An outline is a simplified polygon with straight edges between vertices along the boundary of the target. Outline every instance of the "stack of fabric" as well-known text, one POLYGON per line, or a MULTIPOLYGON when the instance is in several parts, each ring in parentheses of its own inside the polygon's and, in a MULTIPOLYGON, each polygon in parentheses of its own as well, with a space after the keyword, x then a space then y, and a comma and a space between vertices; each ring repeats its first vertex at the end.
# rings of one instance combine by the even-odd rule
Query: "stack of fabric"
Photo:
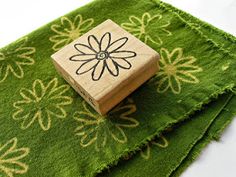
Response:
POLYGON ((34 31, 0 50, 0 176, 72 177, 77 176, 153 176, 157 177, 178 176, 192 163, 201 151, 210 141, 219 139, 222 132, 231 121, 236 113, 236 97, 233 92, 236 82, 236 38, 196 18, 165 3, 155 0, 128 0, 124 1, 116 0, 96 0, 91 3, 72 12, 34 31), (102 22, 109 18, 161 54, 160 71, 153 77, 105 116, 101 116, 93 110, 83 100, 57 73, 54 67, 50 56, 60 49, 102 22))

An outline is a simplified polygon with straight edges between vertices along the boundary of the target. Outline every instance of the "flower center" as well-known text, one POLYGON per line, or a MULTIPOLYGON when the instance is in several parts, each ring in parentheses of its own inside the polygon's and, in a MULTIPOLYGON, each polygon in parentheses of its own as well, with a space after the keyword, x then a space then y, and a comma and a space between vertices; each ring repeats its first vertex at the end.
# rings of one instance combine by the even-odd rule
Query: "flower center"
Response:
POLYGON ((72 30, 74 31, 70 31, 69 34, 70 39, 74 40, 78 38, 80 35, 80 31, 78 30, 72 30))
POLYGON ((176 71, 176 67, 174 65, 170 64, 170 65, 165 66, 164 71, 165 69, 165 73, 167 73, 169 75, 175 75, 177 70, 176 71))
POLYGON ((145 34, 146 33, 145 29, 145 25, 142 25, 140 29, 141 34, 145 34))
POLYGON ((104 51, 99 51, 101 52, 97 53, 96 57, 98 60, 102 60, 107 59, 109 55, 108 52, 104 51))
POLYGON ((101 116, 99 114, 97 121, 97 123, 98 125, 104 122, 105 122, 106 118, 107 117, 101 116))

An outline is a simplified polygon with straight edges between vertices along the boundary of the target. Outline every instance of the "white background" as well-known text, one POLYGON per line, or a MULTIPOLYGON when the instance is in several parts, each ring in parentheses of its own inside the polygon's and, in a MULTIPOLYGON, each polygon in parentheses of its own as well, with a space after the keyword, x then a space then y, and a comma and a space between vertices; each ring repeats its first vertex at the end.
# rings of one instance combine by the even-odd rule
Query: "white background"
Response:
MULTIPOLYGON (((42 0, 38 1, 26 0, 2 0, 0 3, 0 48, 7 44, 26 34, 51 21, 58 17, 63 15, 91 1, 92 0, 42 0)), ((236 118, 223 135, 220 142, 213 142, 207 147, 196 161, 183 173, 183 177, 236 177, 236 118)), ((198 17, 203 20, 208 22, 236 36, 236 0, 165 0, 165 1, 198 17)))

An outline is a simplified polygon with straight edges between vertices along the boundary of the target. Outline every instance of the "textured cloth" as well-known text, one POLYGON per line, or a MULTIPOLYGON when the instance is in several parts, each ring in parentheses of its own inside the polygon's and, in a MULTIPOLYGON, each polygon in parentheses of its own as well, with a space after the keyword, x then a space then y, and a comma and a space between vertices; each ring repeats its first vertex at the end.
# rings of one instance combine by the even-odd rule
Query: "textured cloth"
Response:
POLYGON ((0 50, 0 176, 20 176, 55 177, 93 176, 102 171, 101 176, 178 176, 196 157, 204 146, 213 139, 218 138, 223 130, 233 118, 236 101, 233 91, 236 81, 235 38, 165 3, 153 0, 129 0, 125 1, 115 0, 97 0, 66 15, 50 23, 5 47, 0 50), (99 24, 109 18, 154 49, 161 54, 160 65, 160 71, 151 79, 116 107, 106 116, 100 116, 57 74, 50 57, 53 53, 99 24), (110 167, 109 171, 104 170, 110 167))

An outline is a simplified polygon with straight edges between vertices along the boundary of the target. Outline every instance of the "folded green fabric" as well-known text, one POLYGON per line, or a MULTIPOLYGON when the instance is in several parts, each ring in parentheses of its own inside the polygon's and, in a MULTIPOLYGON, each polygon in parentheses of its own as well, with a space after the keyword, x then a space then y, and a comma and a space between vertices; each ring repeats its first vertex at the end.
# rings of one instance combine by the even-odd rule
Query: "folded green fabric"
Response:
POLYGON ((103 172, 101 176, 147 176, 163 177, 168 176, 179 176, 184 169, 194 160, 196 156, 196 152, 200 152, 202 146, 212 140, 214 135, 219 132, 217 131, 226 125, 227 125, 227 122, 232 119, 232 111, 234 111, 234 116, 236 112, 236 99, 232 99, 234 94, 230 93, 221 96, 215 101, 206 106, 201 112, 199 112, 189 120, 179 124, 166 132, 162 135, 149 143, 147 147, 142 149, 141 151, 133 156, 118 163, 118 166, 112 168, 108 171, 103 172), (225 111, 221 111, 228 107, 230 110, 225 111), (229 112, 231 113, 229 116, 229 112))
MULTIPOLYGON (((205 143, 212 126, 216 125, 217 129, 226 124, 233 117, 226 115, 219 119, 221 110, 231 102, 233 94, 229 92, 216 100, 199 113, 187 120, 196 110, 200 110, 202 106, 227 90, 232 90, 235 85, 235 79, 236 73, 234 69, 236 65, 235 54, 231 51, 235 49, 235 39, 231 36, 224 33, 164 3, 153 0, 142 1, 138 0, 121 1, 117 0, 97 0, 62 17, 50 23, 5 47, 0 50, 0 131, 0 176, 81 176, 93 176, 105 169, 117 163, 121 158, 129 156, 130 160, 123 162, 113 169, 106 175, 119 175, 119 171, 129 176, 144 176, 152 175, 153 165, 158 163, 161 167, 158 176, 166 176, 178 174, 189 164, 191 156, 201 149, 201 139, 205 143), (100 116, 87 105, 82 99, 57 73, 50 58, 53 53, 102 22, 109 18, 119 24, 125 29, 143 41, 161 54, 160 71, 147 83, 140 88, 115 108, 106 116, 100 116), (135 163, 137 159, 148 160, 154 153, 158 153, 161 158, 150 162, 146 169, 140 173, 135 163), (171 132, 166 134, 161 134, 161 132, 176 124, 171 132), (186 140, 181 137, 188 130, 186 140), (153 146, 163 150, 154 152, 153 146), (179 146, 179 153, 172 143, 179 146), (174 159, 164 158, 173 154, 174 159), (137 152, 143 147, 141 154, 137 152), (222 120, 218 125, 217 120, 222 120), (153 139, 159 135, 159 139, 153 139), (137 150, 135 156, 131 157, 137 150), (173 142, 169 140, 173 137, 173 142)), ((138 166, 143 167, 143 162, 137 161, 138 166)))

